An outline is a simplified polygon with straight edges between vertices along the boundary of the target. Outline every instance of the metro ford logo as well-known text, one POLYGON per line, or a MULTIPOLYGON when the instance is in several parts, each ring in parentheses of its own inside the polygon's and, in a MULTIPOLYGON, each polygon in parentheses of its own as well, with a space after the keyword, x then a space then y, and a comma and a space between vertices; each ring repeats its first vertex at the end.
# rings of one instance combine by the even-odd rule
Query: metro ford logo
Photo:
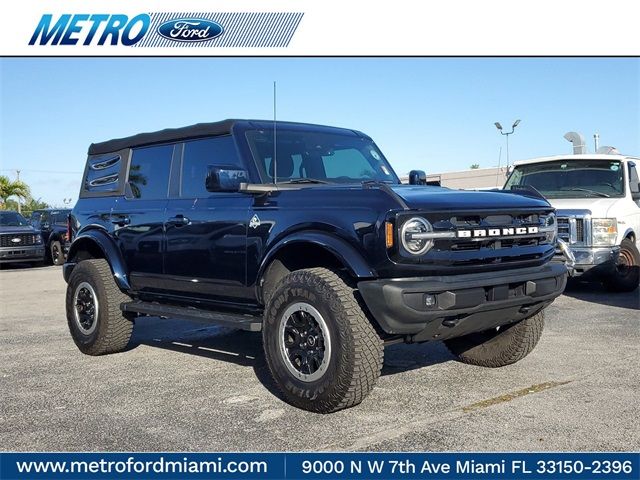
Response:
POLYGON ((534 235, 539 233, 539 227, 535 226, 531 226, 527 227, 516 227, 494 228, 487 228, 463 230, 457 230, 457 238, 474 238, 497 237, 505 237, 523 235, 534 235))
POLYGON ((223 27, 219 24, 210 20, 198 18, 184 18, 180 19, 176 19, 165 22, 158 26, 157 30, 158 34, 167 39, 182 42, 199 42, 213 39, 221 35, 224 31, 223 27))

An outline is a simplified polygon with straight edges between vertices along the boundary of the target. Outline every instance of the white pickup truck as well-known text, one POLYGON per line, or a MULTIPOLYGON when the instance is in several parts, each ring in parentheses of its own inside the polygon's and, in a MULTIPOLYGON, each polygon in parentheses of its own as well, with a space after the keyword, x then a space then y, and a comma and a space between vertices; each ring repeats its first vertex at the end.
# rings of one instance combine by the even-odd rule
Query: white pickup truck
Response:
POLYGON ((640 168, 640 158, 614 154, 572 154, 548 157, 544 157, 515 162, 513 169, 505 185, 505 189, 533 187, 546 197, 557 210, 558 236, 569 245, 575 256, 575 271, 577 275, 594 276, 612 291, 632 291, 638 288, 640 267, 640 182, 638 172, 640 168))

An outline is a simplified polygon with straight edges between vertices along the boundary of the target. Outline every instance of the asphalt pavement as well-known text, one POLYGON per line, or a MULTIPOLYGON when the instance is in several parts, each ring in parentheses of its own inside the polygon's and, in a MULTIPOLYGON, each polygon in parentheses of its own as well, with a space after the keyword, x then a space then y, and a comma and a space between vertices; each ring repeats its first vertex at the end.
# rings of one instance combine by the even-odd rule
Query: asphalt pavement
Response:
POLYGON ((137 321, 129 350, 120 354, 91 358, 79 352, 68 334, 64 306, 65 284, 59 267, 24 268, 14 267, 0 269, 0 441, 4 451, 319 451, 363 450, 368 451, 516 450, 589 451, 640 450, 640 293, 611 294, 592 284, 576 284, 547 309, 545 333, 535 351, 519 363, 496 370, 458 364, 440 343, 387 347, 382 375, 371 395, 359 406, 330 415, 313 414, 289 406, 278 397, 263 358, 260 335, 170 319, 144 318, 137 321))

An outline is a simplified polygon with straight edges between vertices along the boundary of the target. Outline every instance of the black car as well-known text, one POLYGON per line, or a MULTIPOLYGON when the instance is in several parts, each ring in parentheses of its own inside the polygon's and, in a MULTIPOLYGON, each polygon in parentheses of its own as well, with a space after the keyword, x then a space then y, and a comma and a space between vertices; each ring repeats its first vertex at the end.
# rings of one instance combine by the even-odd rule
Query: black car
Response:
POLYGON ((36 229, 40 231, 45 245, 46 259, 55 265, 62 265, 70 243, 67 238, 68 222, 68 217, 71 211, 70 209, 43 209, 33 211, 30 218, 30 222, 36 229))
POLYGON ((14 211, 0 211, 0 264, 16 262, 39 264, 43 263, 45 251, 43 241, 40 233, 30 225, 28 221, 19 213, 14 211))
POLYGON ((534 191, 464 192, 426 185, 424 171, 411 171, 409 185, 404 185, 370 137, 355 130, 285 122, 229 120, 132 136, 90 145, 79 200, 71 214, 72 243, 64 269, 68 325, 75 343, 85 354, 98 355, 125 350, 137 315, 175 317, 262 332, 265 354, 272 376, 289 403, 315 412, 330 412, 356 405, 369 393, 381 371, 385 344, 441 340, 463 362, 495 368, 521 360, 534 348, 543 330, 543 311, 565 288, 567 272, 563 264, 553 262, 557 231, 553 207, 534 191))

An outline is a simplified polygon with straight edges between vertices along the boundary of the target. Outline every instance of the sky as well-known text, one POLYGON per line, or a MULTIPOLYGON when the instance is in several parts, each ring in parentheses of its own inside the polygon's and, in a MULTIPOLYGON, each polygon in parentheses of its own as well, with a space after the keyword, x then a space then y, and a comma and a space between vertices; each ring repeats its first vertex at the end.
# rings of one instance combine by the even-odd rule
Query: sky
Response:
POLYGON ((273 118, 273 81, 277 81, 277 119, 332 125, 360 130, 372 137, 400 176, 415 168, 434 173, 467 169, 472 164, 488 167, 506 163, 505 137, 500 135, 493 122, 500 122, 507 131, 516 119, 522 120, 510 139, 510 161, 571 152, 571 144, 562 137, 569 130, 584 134, 589 151, 593 151, 593 133, 600 133, 600 144, 615 146, 624 154, 640 155, 640 58, 154 58, 0 58, 0 173, 14 179, 17 171, 31 187, 32 195, 53 205, 62 207, 65 199, 76 201, 89 143, 143 132, 231 118, 273 118))

